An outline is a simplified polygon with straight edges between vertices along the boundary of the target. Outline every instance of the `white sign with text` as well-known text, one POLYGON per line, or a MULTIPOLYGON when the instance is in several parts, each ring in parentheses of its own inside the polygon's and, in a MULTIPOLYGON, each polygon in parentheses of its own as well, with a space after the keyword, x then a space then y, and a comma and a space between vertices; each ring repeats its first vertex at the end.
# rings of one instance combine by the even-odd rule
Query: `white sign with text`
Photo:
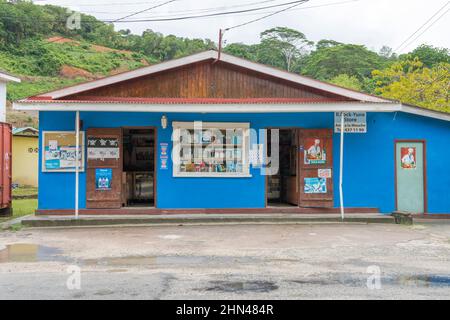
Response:
MULTIPOLYGON (((344 116, 344 133, 367 133, 367 127, 366 112, 343 112, 344 116)), ((341 122, 342 112, 335 112, 335 118, 334 122, 335 129, 335 133, 341 133, 341 122)))

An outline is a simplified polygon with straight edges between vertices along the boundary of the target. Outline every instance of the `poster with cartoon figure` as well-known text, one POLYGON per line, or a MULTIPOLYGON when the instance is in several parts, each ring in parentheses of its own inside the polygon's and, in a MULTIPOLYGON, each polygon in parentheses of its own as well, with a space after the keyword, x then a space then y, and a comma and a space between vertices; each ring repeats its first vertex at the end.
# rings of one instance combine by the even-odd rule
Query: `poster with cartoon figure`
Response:
POLYGON ((304 193, 307 194, 327 193, 327 189, 326 178, 304 178, 304 193))
POLYGON ((323 141, 321 139, 317 138, 306 138, 305 140, 304 153, 304 163, 307 164, 326 164, 326 151, 323 145, 323 141))
POLYGON ((417 164, 416 163, 416 148, 414 147, 402 147, 401 150, 401 168, 404 169, 415 169, 417 164))
POLYGON ((96 190, 111 190, 112 176, 112 169, 108 168, 109 169, 97 169, 99 168, 95 169, 96 185, 96 190))

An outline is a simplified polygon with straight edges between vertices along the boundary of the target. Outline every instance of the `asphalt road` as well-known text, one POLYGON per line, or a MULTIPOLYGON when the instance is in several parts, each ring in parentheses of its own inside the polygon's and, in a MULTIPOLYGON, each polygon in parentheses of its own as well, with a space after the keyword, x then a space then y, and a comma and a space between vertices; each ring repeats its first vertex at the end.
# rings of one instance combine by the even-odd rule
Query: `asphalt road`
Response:
POLYGON ((443 221, 409 226, 378 224, 251 225, 134 227, 55 229, 26 229, 16 232, 0 231, 0 299, 258 299, 450 299, 450 223, 443 221))

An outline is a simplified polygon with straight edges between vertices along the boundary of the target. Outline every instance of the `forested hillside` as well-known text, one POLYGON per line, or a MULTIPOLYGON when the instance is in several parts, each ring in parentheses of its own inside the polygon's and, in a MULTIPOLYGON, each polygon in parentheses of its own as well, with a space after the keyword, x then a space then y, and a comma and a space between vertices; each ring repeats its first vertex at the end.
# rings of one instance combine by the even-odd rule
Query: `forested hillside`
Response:
MULTIPOLYGON (((129 30, 115 31, 113 25, 101 22, 94 17, 82 14, 80 28, 72 30, 65 27, 69 14, 66 8, 50 5, 36 5, 28 1, 13 1, 0 0, 0 68, 21 77, 24 81, 20 84, 9 84, 8 100, 13 100, 53 89, 170 59, 217 47, 210 39, 191 39, 162 34, 148 29, 140 35, 131 34, 129 30)), ((409 53, 398 56, 385 46, 378 52, 374 52, 361 45, 340 43, 336 41, 324 39, 315 43, 300 31, 281 27, 277 27, 261 32, 259 43, 251 45, 240 43, 230 43, 225 46, 224 51, 248 59, 351 88, 436 110, 450 112, 450 54, 448 49, 422 45, 409 53)), ((19 117, 10 113, 10 119, 19 125, 36 124, 29 116, 19 117)))

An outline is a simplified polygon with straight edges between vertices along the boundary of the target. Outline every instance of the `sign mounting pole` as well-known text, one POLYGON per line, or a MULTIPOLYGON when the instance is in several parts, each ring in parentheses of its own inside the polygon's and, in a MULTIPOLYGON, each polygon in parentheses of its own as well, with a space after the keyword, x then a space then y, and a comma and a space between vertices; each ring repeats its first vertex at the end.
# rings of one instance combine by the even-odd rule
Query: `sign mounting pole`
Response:
POLYGON ((79 161, 78 163, 79 155, 79 143, 80 145, 79 136, 80 131, 79 122, 79 111, 76 111, 75 124, 76 143, 75 158, 75 211, 75 218, 78 219, 79 215, 79 161))
POLYGON ((344 150, 344 127, 345 123, 344 120, 345 120, 343 111, 342 113, 341 111, 341 120, 340 129, 341 133, 340 140, 340 166, 339 183, 340 203, 340 205, 341 219, 344 220, 345 216, 343 198, 343 162, 344 154, 343 156, 344 150))

